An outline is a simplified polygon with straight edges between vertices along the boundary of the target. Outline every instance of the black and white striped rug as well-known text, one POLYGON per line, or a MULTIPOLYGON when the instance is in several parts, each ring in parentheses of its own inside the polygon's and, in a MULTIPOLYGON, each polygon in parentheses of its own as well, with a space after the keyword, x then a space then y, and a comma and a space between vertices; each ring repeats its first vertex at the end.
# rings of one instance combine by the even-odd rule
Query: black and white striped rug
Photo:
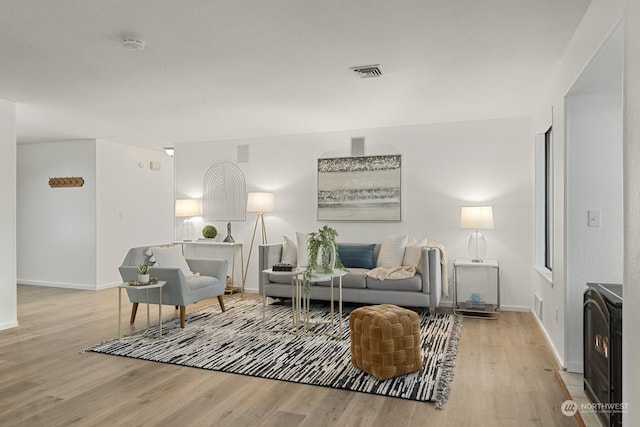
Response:
MULTIPOLYGON (((262 327, 262 302, 254 300, 230 299, 227 303, 227 312, 221 313, 217 304, 187 315, 185 328, 181 329, 177 318, 163 323, 163 335, 161 339, 138 338, 127 340, 112 339, 85 350, 90 351, 199 368, 313 385, 324 386, 420 401, 433 401, 439 409, 447 401, 453 370, 462 320, 449 314, 420 314, 423 361, 423 369, 416 373, 381 381, 351 364, 348 316, 354 306, 344 306, 342 341, 325 336, 297 335, 280 331, 265 331, 262 327)), ((291 305, 284 302, 267 306, 265 327, 278 329, 291 323, 292 316, 291 305)), ((329 316, 329 304, 315 303, 311 307, 312 321, 328 320, 329 316)), ((337 324, 333 332, 338 333, 337 324)), ((150 332, 156 332, 155 325, 150 332)))

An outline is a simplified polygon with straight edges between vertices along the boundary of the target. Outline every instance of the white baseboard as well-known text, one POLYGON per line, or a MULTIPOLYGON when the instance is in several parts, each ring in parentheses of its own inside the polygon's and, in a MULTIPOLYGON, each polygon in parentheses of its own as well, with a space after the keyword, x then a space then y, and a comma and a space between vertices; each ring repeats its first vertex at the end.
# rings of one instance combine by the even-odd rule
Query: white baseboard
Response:
POLYGON ((22 285, 39 286, 50 287, 71 289, 86 290, 96 290, 96 287, 92 285, 84 284, 57 282, 36 281, 26 280, 22 280, 18 279, 17 283, 22 285))
POLYGON ((0 324, 0 330, 10 329, 13 328, 18 327, 18 322, 16 319, 16 321, 1 323, 0 324))
POLYGON ((552 351, 553 355, 561 369, 566 370, 566 367, 564 362, 553 343, 546 330, 546 329, 538 317, 534 313, 533 309, 530 309, 533 316, 544 335, 547 342, 552 351))
POLYGON ((502 305, 501 307, 501 311, 523 312, 530 312, 532 311, 532 307, 522 306, 502 305))
MULTIPOLYGON (((502 305, 501 306, 501 311, 527 312, 529 312, 532 310, 531 307, 522 306, 502 305)), ((439 306, 439 307, 443 307, 452 308, 453 306, 453 302, 448 300, 441 300, 439 306)))

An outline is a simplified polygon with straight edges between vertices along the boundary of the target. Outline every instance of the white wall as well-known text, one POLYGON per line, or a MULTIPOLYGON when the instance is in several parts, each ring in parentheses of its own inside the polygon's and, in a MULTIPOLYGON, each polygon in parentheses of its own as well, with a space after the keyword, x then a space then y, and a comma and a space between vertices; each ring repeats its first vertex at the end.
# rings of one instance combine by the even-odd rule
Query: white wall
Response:
POLYGON ((628 404, 627 413, 623 414, 623 425, 632 426, 640 417, 640 371, 637 367, 637 362, 640 358, 640 336, 636 329, 640 323, 640 310, 635 309, 640 302, 640 240, 640 110, 638 106, 640 102, 640 0, 631 0, 629 4, 626 25, 625 50, 625 60, 624 147, 624 191, 625 239, 624 246, 625 254, 624 281, 623 338, 623 402, 628 404))
POLYGON ((552 282, 547 281, 534 267, 530 273, 532 287, 529 305, 532 305, 534 292, 540 295, 544 298, 545 310, 551 309, 554 315, 545 317, 542 321, 543 328, 561 365, 566 367, 565 332, 565 296, 567 291, 565 265, 566 254, 565 243, 565 154, 566 147, 565 134, 565 96, 595 54, 618 24, 623 16, 625 0, 593 0, 576 31, 556 71, 547 93, 543 98, 539 112, 533 120, 535 128, 544 122, 551 110, 554 133, 553 147, 554 165, 554 253, 552 282), (555 307, 559 309, 556 317, 555 307))
POLYGON ((0 330, 18 326, 17 313, 16 268, 16 143, 15 120, 15 107, 13 103, 0 99, 0 193, 4 197, 0 206, 0 330))
POLYGON ((133 246, 170 242, 173 238, 173 209, 174 191, 173 161, 160 150, 135 147, 99 140, 49 142, 38 144, 22 144, 18 146, 18 225, 17 229, 18 247, 17 273, 19 283, 82 289, 99 289, 121 283, 118 268, 128 249, 133 246), (49 188, 47 179, 59 176, 82 176, 86 182, 82 188, 49 188), (160 162, 160 170, 150 170, 150 161, 160 162))
POLYGON ((174 176, 173 159, 160 150, 154 150, 98 140, 97 149, 97 275, 98 288, 120 283, 121 279, 117 269, 130 247, 171 242, 173 238, 174 216, 174 176), (159 162, 160 170, 151 170, 150 161, 159 162))
POLYGON ((567 179, 566 228, 567 296, 566 309, 567 369, 572 372, 583 372, 583 297, 587 282, 614 283, 623 283, 623 212, 622 95, 621 91, 568 96, 566 102, 567 124, 567 179), (587 222, 587 210, 598 210, 601 214, 601 227, 588 227, 587 222))
MULTIPOLYGON (((249 162, 238 164, 245 174, 248 191, 274 191, 277 209, 266 217, 269 242, 281 241, 283 233, 291 237, 297 231, 314 231, 324 224, 316 220, 317 158, 349 155, 351 136, 366 136, 366 154, 402 154, 402 221, 388 223, 340 222, 330 224, 339 231, 339 242, 378 242, 391 233, 406 233, 417 238, 427 235, 430 240, 444 243, 447 247, 450 258, 467 257, 467 239, 470 231, 458 229, 460 207, 469 204, 490 204, 494 206, 495 230, 485 230, 488 243, 487 258, 498 258, 501 263, 502 301, 504 308, 525 309, 529 307, 530 232, 531 226, 532 161, 529 149, 530 123, 527 119, 510 119, 416 126, 370 129, 206 143, 179 144, 176 148, 176 198, 201 197, 203 176, 210 165, 219 160, 236 161, 237 145, 249 144, 249 162)), ((255 218, 254 214, 248 213, 246 222, 233 224, 233 237, 244 242, 246 258, 255 218)), ((257 261, 254 249, 246 287, 257 292, 257 261)), ((214 223, 224 238, 225 223, 214 223)))
POLYGON ((17 152, 17 232, 18 236, 17 269, 19 282, 24 283, 86 289, 95 288, 96 266, 96 180, 95 152, 96 146, 94 139, 34 144, 19 144, 17 152), (85 182, 82 187, 52 188, 47 184, 50 177, 82 176, 85 182))

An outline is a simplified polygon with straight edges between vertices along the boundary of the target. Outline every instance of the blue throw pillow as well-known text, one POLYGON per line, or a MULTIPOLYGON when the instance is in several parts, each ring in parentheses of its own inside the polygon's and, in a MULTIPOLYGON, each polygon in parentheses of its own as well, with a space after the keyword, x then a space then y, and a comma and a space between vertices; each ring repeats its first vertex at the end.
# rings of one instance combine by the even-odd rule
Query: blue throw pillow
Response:
POLYGON ((375 266, 374 252, 375 244, 337 244, 338 255, 343 265, 347 268, 358 268, 373 269, 375 266))

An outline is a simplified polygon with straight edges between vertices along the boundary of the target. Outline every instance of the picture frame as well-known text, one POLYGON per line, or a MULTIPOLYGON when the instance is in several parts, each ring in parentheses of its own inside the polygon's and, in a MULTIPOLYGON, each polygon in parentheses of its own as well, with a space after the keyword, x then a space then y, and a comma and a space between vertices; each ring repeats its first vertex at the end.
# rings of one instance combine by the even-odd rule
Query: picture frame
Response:
POLYGON ((329 158, 319 158, 317 165, 317 217, 318 221, 401 221, 402 171, 402 159, 400 154, 395 155, 377 155, 329 158))

